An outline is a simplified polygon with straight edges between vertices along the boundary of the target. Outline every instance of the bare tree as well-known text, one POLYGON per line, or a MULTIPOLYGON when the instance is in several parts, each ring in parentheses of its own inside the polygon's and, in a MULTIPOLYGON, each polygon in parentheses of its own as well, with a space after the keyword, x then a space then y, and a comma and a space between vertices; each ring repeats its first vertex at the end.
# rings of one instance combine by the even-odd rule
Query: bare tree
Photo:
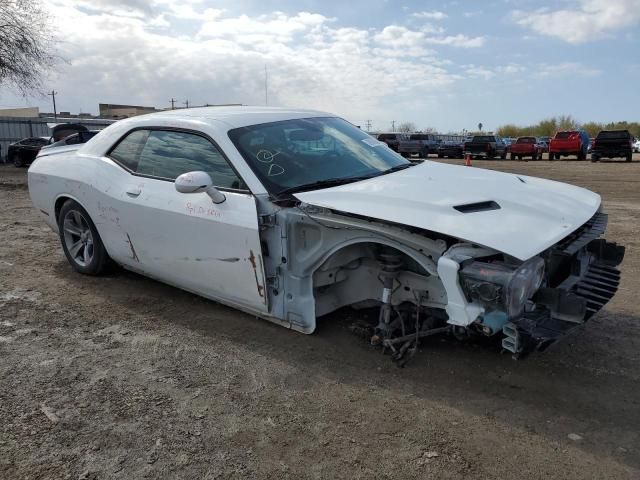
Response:
POLYGON ((0 0, 0 85, 9 85, 15 87, 24 95, 31 94, 35 92, 41 93, 43 74, 53 66, 56 60, 54 52, 54 40, 47 13, 42 7, 39 0, 0 0))
POLYGON ((413 132, 417 129, 416 128, 415 124, 411 122, 403 122, 398 125, 397 130, 398 132, 405 133, 413 132))

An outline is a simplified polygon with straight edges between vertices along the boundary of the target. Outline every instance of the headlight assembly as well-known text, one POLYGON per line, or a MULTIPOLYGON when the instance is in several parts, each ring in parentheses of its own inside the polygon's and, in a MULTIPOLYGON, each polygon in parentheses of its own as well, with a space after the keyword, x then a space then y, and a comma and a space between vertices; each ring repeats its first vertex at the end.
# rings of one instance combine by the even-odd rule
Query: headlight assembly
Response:
POLYGON ((541 286, 544 275, 544 260, 539 257, 535 257, 516 267, 500 262, 483 262, 475 261, 470 263, 461 270, 461 283, 466 292, 472 299, 485 306, 486 310, 502 310, 506 312, 509 318, 516 318, 522 313, 526 303, 541 286))

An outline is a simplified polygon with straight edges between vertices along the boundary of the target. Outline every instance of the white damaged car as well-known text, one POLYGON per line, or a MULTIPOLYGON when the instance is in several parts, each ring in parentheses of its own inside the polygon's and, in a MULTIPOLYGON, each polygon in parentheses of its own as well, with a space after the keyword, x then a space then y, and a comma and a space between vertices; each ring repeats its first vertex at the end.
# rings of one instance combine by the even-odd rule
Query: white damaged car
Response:
POLYGON ((68 262, 80 273, 99 275, 110 262, 307 334, 315 331, 317 318, 344 307, 379 309, 378 319, 367 329, 371 342, 389 349, 400 364, 410 357, 422 337, 447 331, 464 338, 472 335, 501 336, 502 346, 518 357, 534 348, 544 348, 589 319, 611 299, 618 287, 624 248, 600 238, 608 224, 599 195, 579 187, 526 176, 429 162, 414 165, 347 121, 323 112, 247 107, 216 107, 162 112, 119 121, 76 150, 39 156, 28 171, 29 189, 34 206, 60 238, 68 262))

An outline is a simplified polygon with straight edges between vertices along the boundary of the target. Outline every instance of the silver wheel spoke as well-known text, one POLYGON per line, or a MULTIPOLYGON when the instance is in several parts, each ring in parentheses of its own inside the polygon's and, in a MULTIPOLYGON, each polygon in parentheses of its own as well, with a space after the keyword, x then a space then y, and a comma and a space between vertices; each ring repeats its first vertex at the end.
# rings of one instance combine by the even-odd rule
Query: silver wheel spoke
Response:
POLYGON ((69 249, 69 253, 71 254, 72 258, 76 258, 77 257, 80 250, 83 246, 83 242, 79 239, 77 242, 72 245, 69 249))
POLYGON ((90 262, 91 261, 91 257, 88 244, 87 246, 86 244, 84 247, 83 257, 85 265, 88 265, 90 262))
POLYGON ((73 210, 72 213, 75 224, 81 229, 83 229, 83 224, 82 217, 78 211, 73 210))
POLYGON ((67 219, 64 224, 64 231, 65 231, 75 236, 79 237, 82 233, 82 231, 68 219, 67 219))

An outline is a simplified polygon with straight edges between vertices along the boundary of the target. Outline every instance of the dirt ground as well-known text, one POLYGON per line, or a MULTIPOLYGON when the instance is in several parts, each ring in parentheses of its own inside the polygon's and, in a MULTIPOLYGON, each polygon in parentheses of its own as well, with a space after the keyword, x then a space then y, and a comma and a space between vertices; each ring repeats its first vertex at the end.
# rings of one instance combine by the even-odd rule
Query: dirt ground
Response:
POLYGON ((397 369, 387 357, 347 331, 355 313, 343 312, 322 319, 315 335, 305 336, 123 270, 98 279, 74 274, 65 260, 57 236, 46 227, 29 203, 25 171, 0 165, 0 479, 285 478, 592 479, 640 478, 640 307, 636 302, 640 284, 640 157, 632 163, 474 161, 474 165, 567 181, 595 190, 603 196, 610 219, 608 239, 627 245, 622 284, 616 298, 577 334, 547 351, 516 362, 492 345, 461 344, 446 337, 424 341, 421 351, 405 369, 397 369))

